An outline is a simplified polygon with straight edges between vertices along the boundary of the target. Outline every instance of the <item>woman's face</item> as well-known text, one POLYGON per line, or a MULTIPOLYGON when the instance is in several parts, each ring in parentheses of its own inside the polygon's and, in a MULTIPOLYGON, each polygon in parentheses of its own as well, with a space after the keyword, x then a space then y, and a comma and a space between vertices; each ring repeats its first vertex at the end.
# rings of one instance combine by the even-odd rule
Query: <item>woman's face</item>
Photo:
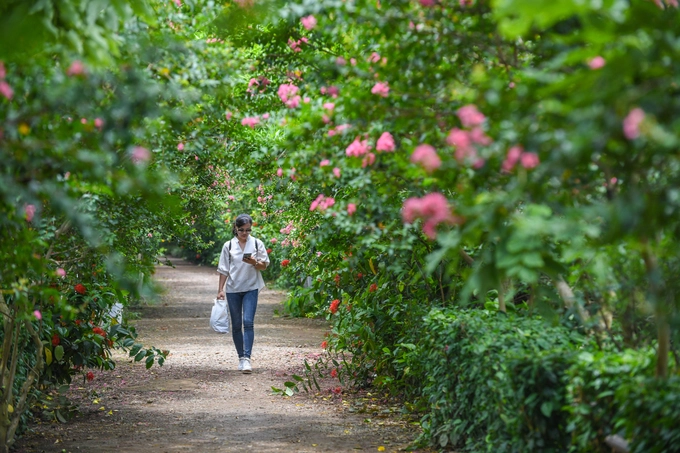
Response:
POLYGON ((252 228, 252 224, 251 223, 247 223, 243 225, 238 227, 237 228, 238 237, 244 239, 248 237, 248 236, 251 232, 252 228))

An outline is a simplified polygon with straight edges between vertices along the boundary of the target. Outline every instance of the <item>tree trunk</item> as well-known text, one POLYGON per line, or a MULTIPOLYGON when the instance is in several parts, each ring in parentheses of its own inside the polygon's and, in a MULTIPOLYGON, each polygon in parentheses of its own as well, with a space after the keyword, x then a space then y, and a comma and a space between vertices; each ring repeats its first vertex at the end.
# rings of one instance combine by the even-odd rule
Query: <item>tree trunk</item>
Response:
POLYGON ((0 382, 2 386, 0 389, 0 452, 5 453, 9 451, 8 440, 8 434, 11 423, 9 408, 11 404, 13 393, 10 383, 11 381, 10 371, 12 367, 12 361, 16 359, 12 355, 12 340, 16 326, 13 315, 0 292, 0 313, 2 320, 4 339, 2 346, 0 365, 0 382))
POLYGON ((498 293, 499 311, 504 312, 502 313, 507 313, 507 309, 505 299, 505 294, 507 286, 509 286, 507 281, 502 281, 499 288, 498 293))
POLYGON ((658 313, 656 321, 657 325, 658 349, 657 352, 656 377, 664 379, 668 378, 668 374, 670 343, 670 326, 666 318, 663 313, 658 313))
POLYGON ((589 315, 585 309, 577 302, 572 289, 569 286, 562 276, 559 276, 555 281, 555 286, 567 309, 571 309, 576 308, 577 313, 582 323, 585 323, 589 319, 589 315))
POLYGON ((651 294, 652 302, 655 308, 655 321, 657 325, 657 339, 658 341, 657 352, 656 377, 663 379, 668 378, 668 367, 670 347, 670 327, 668 323, 668 318, 662 298, 662 289, 660 284, 661 278, 657 260, 648 242, 644 242, 644 246, 642 254, 647 273, 647 278, 649 282, 649 290, 651 294))

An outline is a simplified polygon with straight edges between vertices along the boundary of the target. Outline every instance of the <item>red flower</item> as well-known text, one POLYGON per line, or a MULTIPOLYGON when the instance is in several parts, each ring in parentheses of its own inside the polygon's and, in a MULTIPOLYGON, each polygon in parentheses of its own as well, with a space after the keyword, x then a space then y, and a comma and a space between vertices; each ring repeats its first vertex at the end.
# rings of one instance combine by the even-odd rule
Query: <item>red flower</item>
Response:
POLYGON ((93 372, 88 372, 86 376, 86 377, 88 381, 92 381, 94 378, 95 377, 93 372))
POLYGON ((285 259, 281 262, 281 266, 283 267, 287 267, 290 263, 290 260, 286 259, 285 259))
POLYGON ((357 279, 362 279, 363 275, 362 273, 358 273, 357 275, 357 279))
POLYGON ((321 343, 321 347, 324 349, 326 349, 328 345, 327 341, 324 341, 321 343))
POLYGON ((369 288, 369 292, 375 292, 377 289, 377 285, 374 283, 372 283, 369 288))
POLYGON ((60 344, 60 339, 57 333, 54 333, 51 340, 53 346, 56 346, 60 344))
POLYGON ((101 336, 105 338, 106 337, 106 333, 103 329, 99 327, 95 327, 94 329, 93 327, 93 333, 94 333, 101 336))
POLYGON ((335 387, 337 388, 330 390, 334 393, 337 394, 341 394, 342 390, 342 388, 340 387, 335 387))
POLYGON ((75 285, 74 290, 78 293, 82 295, 84 295, 86 292, 87 291, 85 286, 84 285, 79 283, 75 285))
POLYGON ((331 374, 330 372, 331 377, 336 378, 338 375, 337 369, 335 369, 331 370, 331 374))
POLYGON ((331 303, 329 308, 330 312, 334 314, 337 312, 340 302, 338 299, 334 299, 331 303))
POLYGON ((267 248, 266 250, 268 254, 271 254, 272 253, 272 249, 271 248, 267 248))

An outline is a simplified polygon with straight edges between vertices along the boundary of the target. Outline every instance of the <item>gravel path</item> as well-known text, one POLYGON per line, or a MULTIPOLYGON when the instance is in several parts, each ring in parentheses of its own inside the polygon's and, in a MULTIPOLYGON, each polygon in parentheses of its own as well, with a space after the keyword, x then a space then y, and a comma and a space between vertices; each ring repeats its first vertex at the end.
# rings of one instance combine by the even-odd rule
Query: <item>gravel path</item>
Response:
POLYGON ((235 369, 238 361, 230 335, 215 334, 209 327, 209 317, 217 285, 217 274, 213 268, 195 266, 179 260, 173 260, 175 267, 162 266, 157 269, 156 279, 166 289, 160 303, 139 308, 141 318, 135 322, 141 343, 171 351, 165 365, 148 370, 121 355, 116 370, 109 372, 97 372, 93 382, 74 381, 68 396, 80 406, 80 414, 67 423, 43 422, 33 427, 34 432, 17 441, 16 453, 93 451, 102 452, 306 452, 401 451, 417 435, 413 426, 393 413, 373 395, 337 395, 332 392, 340 383, 329 380, 322 383, 322 391, 315 394, 301 393, 290 398, 272 394, 272 386, 282 388, 293 373, 300 374, 305 358, 312 361, 322 353, 320 346, 328 326, 325 320, 279 318, 275 314, 285 296, 281 292, 265 289, 260 295, 256 317, 252 375, 245 375, 235 369))

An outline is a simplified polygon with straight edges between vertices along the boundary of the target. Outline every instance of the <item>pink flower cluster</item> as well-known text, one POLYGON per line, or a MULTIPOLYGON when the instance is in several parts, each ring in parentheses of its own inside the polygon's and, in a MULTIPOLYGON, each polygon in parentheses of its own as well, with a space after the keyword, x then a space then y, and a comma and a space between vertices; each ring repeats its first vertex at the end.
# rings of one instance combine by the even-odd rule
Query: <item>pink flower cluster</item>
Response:
POLYGON ((435 149, 435 148, 427 144, 418 145, 413 152, 410 159, 412 163, 420 164, 429 174, 441 166, 442 162, 435 149))
POLYGON ((293 84, 284 84, 280 85, 277 93, 279 97, 285 105, 289 108, 297 108, 299 105, 301 100, 301 96, 297 95, 299 88, 293 84))
POLYGON ((387 82, 377 82, 372 89, 371 92, 373 94, 384 97, 387 97, 389 92, 389 86, 387 82))
POLYGON ((31 204, 25 204, 24 207, 25 217, 26 221, 31 222, 32 222, 33 219, 36 211, 36 209, 35 205, 31 204))
POLYGON ((370 152, 362 159, 362 165, 361 163, 362 168, 365 168, 374 164, 375 162, 376 157, 374 153, 370 152))
POLYGON ((334 86, 327 87, 323 86, 325 87, 321 87, 320 92, 325 95, 326 94, 330 95, 333 98, 337 98, 339 94, 339 90, 338 88, 334 86))
POLYGON ((8 83, 4 80, 6 76, 6 70, 3 62, 0 60, 0 95, 4 96, 7 100, 11 100, 13 96, 13 90, 8 83))
POLYGON ((628 140, 632 140, 640 136, 640 127, 645 117, 645 112, 640 108, 635 108, 630 111, 623 121, 623 129, 624 135, 628 140))
POLYGON ((130 153, 130 157, 133 163, 140 164, 149 161, 151 157, 151 154, 149 150, 143 147, 139 146, 135 146, 130 153))
POLYGON ((307 44, 309 42, 308 38, 304 37, 303 37, 296 41, 291 38, 289 38, 288 43, 289 47, 295 52, 300 52, 302 51, 301 44, 303 43, 307 44))
POLYGON ((375 161, 375 154, 369 151, 371 148, 371 146, 366 139, 362 140, 357 136, 354 141, 346 148, 346 155, 349 157, 363 157, 362 162, 362 168, 372 165, 375 161))
POLYGON ((285 227, 280 230, 280 233, 287 235, 289 235, 291 232, 293 228, 293 222, 291 221, 285 227))
POLYGON ((476 144, 486 146, 492 143, 491 138, 486 135, 481 127, 487 118, 479 111, 476 106, 469 104, 457 110, 456 114, 459 118, 463 127, 471 129, 466 130, 455 128, 450 131, 446 140, 448 144, 456 149, 454 156, 459 163, 467 161, 471 162, 474 168, 479 168, 484 165, 484 160, 477 156, 476 144))
POLYGON ((334 198, 330 197, 326 197, 322 194, 318 194, 320 195, 311 203, 310 207, 310 211, 318 210, 322 212, 333 206, 335 202, 334 198))
POLYGON ((347 212, 349 216, 352 216, 356 211, 356 205, 353 203, 349 203, 347 206, 347 212))
POLYGON ((349 129, 352 126, 348 124, 341 124, 332 129, 331 128, 328 132, 328 136, 331 137, 340 133, 341 133, 345 130, 349 129))
POLYGON ((301 20, 300 20, 304 28, 308 30, 311 30, 315 28, 317 24, 317 19, 312 15, 308 15, 310 16, 302 17, 301 20))
POLYGON ((241 124, 248 127, 253 128, 260 122, 260 118, 257 116, 253 116, 255 117, 246 117, 242 119, 241 124))
POLYGON ((354 141, 346 148, 346 155, 349 157, 360 157, 368 153, 371 148, 367 140, 361 140, 357 136, 354 141))
POLYGON ((249 80, 248 87, 245 92, 253 93, 258 90, 253 88, 253 86, 262 88, 258 91, 261 93, 265 91, 267 86, 271 83, 266 77, 262 76, 256 78, 252 78, 249 80))
POLYGON ((81 76, 85 75, 86 71, 84 64, 80 61, 75 59, 69 67, 66 72, 67 75, 71 77, 76 76, 81 76))
POLYGON ((540 162, 537 154, 532 152, 525 152, 522 146, 514 146, 509 149, 505 160, 502 165, 502 170, 505 172, 510 172, 516 165, 519 162, 521 166, 527 169, 532 169, 538 166, 540 162))
POLYGON ((597 56, 588 61, 588 65, 592 70, 596 70, 600 69, 605 66, 606 62, 604 58, 600 56, 597 56))
POLYGON ((376 151, 381 152, 393 152, 395 149, 395 144, 393 136, 388 132, 384 132, 379 138, 376 144, 376 151))
POLYGON ((417 219, 424 219, 422 231, 429 239, 436 239, 436 228, 442 224, 452 224, 461 223, 462 219, 453 215, 448 205, 448 201, 444 195, 437 192, 433 192, 421 198, 413 197, 406 200, 403 205, 402 212, 402 217, 405 223, 412 223, 417 219))

